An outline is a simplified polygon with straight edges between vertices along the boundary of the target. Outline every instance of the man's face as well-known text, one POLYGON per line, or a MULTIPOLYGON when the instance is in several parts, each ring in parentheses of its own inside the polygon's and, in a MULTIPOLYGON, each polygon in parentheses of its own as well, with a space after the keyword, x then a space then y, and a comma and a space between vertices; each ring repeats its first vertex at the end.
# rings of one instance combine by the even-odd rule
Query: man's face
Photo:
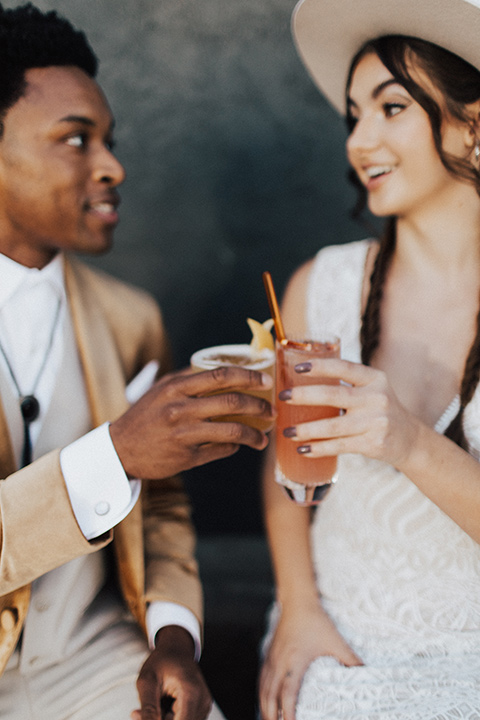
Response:
POLYGON ((98 254, 110 248, 118 218, 117 207, 120 199, 115 188, 124 180, 125 172, 112 153, 112 138, 113 118, 106 100, 97 83, 77 67, 54 67, 29 69, 25 75, 27 85, 25 93, 8 111, 4 120, 4 132, 0 140, 0 252, 29 267, 43 267, 60 249, 98 254))

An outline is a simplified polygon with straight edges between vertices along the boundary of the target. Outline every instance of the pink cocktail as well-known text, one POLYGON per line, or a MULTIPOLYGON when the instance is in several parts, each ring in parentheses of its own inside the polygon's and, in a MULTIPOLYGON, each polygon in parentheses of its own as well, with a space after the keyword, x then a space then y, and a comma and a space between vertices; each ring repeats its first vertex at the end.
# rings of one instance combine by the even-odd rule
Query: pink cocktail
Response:
MULTIPOLYGON (((293 427, 300 423, 331 417, 339 414, 338 408, 324 406, 294 405, 284 401, 277 401, 276 439, 277 459, 275 475, 276 481, 283 486, 288 496, 298 504, 311 505, 319 503, 334 480, 337 464, 337 457, 308 458, 298 452, 299 442, 283 436, 284 428, 293 427)), ((307 373, 299 373, 294 370, 296 365, 318 358, 340 358, 340 341, 336 337, 328 341, 321 342, 311 341, 290 341, 276 342, 276 396, 283 390, 300 385, 327 384, 338 384, 338 380, 313 378, 307 373)))

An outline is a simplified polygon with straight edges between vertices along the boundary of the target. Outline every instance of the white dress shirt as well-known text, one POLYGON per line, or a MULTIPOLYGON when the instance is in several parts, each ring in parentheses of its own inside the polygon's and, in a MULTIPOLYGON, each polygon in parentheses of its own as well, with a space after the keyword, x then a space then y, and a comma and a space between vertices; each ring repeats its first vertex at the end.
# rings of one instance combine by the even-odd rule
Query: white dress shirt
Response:
MULTIPOLYGON (((56 377, 62 361, 63 343, 63 330, 68 311, 63 272, 63 257, 60 253, 42 270, 27 268, 0 254, 0 345, 0 362, 15 394, 34 394, 40 405, 39 417, 30 424, 30 435, 33 447, 38 436, 53 393, 56 377)), ((141 481, 127 478, 111 440, 108 422, 62 449, 59 458, 74 514, 85 537, 90 540, 107 532, 129 514, 139 496, 141 481)), ((151 648, 156 632, 165 625, 179 625, 188 630, 194 639, 196 659, 200 656, 200 627, 192 612, 180 604, 163 603, 151 603, 147 610, 147 626, 151 648)), ((151 387, 158 366, 152 363, 127 387, 127 397, 132 403, 151 387)))

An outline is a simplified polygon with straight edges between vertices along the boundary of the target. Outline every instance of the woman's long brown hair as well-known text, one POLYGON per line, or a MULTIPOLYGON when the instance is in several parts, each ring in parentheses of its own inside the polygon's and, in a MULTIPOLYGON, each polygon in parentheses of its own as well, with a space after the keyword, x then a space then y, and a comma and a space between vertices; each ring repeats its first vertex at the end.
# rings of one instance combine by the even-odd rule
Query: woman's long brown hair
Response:
MULTIPOLYGON (((347 85, 348 92, 353 73, 360 59, 371 52, 375 53, 393 76, 425 110, 429 117, 436 149, 443 164, 450 173, 474 185, 480 196, 480 172, 468 161, 445 152, 442 145, 442 123, 445 113, 427 91, 415 82, 409 74, 408 65, 412 61, 424 71, 441 93, 445 101, 446 112, 452 117, 466 123, 471 122, 465 106, 480 99, 480 72, 459 57, 433 44, 414 38, 399 36, 386 36, 365 44, 353 60, 347 85)), ((370 290, 362 320, 361 332, 362 362, 369 365, 380 342, 381 332, 381 307, 384 284, 395 249, 396 239, 396 218, 389 218, 383 235, 370 279, 370 290)), ((468 447, 463 430, 463 414, 466 406, 472 398, 480 378, 480 302, 476 322, 476 335, 466 360, 460 390, 460 409, 444 434, 467 451, 468 447)), ((355 121, 347 114, 347 124, 351 129, 355 121)), ((365 204, 366 194, 363 188, 360 206, 365 204)))

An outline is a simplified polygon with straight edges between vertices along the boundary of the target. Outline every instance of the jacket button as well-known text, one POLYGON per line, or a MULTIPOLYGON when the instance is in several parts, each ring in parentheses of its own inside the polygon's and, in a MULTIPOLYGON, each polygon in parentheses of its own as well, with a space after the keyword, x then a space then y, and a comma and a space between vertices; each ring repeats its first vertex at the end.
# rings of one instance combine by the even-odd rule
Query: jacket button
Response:
POLYGON ((0 626, 5 632, 9 632, 13 630, 16 624, 18 613, 16 609, 7 608, 2 611, 0 615, 0 626))

